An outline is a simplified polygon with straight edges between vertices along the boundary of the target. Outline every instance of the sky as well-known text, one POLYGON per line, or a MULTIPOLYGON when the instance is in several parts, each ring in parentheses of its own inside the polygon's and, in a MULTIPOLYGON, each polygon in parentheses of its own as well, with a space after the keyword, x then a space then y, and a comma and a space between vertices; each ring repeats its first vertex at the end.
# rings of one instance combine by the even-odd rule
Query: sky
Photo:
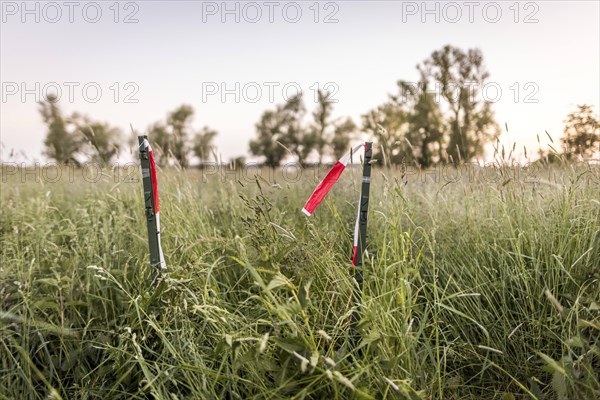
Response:
POLYGON ((362 115, 386 101, 389 95, 397 93, 397 80, 418 81, 415 66, 444 45, 481 49, 491 78, 484 88, 502 128, 501 144, 534 153, 538 148, 537 135, 547 144, 546 130, 556 141, 561 135, 566 115, 582 103, 592 104, 597 114, 600 103, 600 1, 415 2, 405 1, 261 1, 253 2, 151 1, 43 2, 1 1, 0 78, 2 85, 0 119, 1 160, 43 161, 43 141, 46 131, 35 103, 47 93, 60 92, 60 106, 67 115, 76 111, 130 132, 130 125, 142 132, 153 122, 164 120, 168 112, 185 103, 195 109, 194 128, 208 126, 219 131, 215 143, 223 160, 248 153, 248 141, 256 135, 254 126, 261 115, 301 89, 309 112, 316 107, 314 96, 317 88, 334 91, 334 117, 350 116, 358 123, 362 115))

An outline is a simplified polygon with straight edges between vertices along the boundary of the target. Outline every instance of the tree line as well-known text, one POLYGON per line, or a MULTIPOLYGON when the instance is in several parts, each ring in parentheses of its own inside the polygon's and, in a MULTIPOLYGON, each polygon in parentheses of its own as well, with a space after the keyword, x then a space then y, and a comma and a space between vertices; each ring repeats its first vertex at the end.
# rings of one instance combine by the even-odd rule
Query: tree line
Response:
MULTIPOLYGON (((255 126, 255 136, 249 143, 249 154, 262 158, 264 166, 276 167, 291 157, 302 165, 307 165, 311 158, 320 164, 327 158, 337 159, 348 150, 361 131, 366 133, 376 141, 375 158, 387 165, 410 163, 424 168, 441 163, 459 163, 483 156, 485 145, 499 138, 500 131, 491 104, 482 97, 481 90, 489 76, 482 52, 478 49, 464 50, 448 45, 433 53, 416 67, 419 77, 419 82, 398 81, 396 91, 382 104, 362 115, 359 127, 350 117, 333 119, 334 102, 328 92, 319 90, 315 110, 308 112, 301 93, 264 112, 255 126)), ((47 100, 40 103, 40 113, 47 127, 44 155, 59 163, 96 161, 108 164, 115 160, 126 141, 121 130, 77 113, 64 117, 54 96, 48 96, 47 100)), ((165 121, 157 121, 148 127, 147 133, 160 165, 175 163, 184 168, 189 167, 193 156, 201 165, 215 158, 213 141, 219 132, 208 127, 195 131, 191 125, 194 114, 193 108, 185 103, 166 115, 165 121)), ((583 104, 567 116, 561 150, 553 149, 555 155, 561 153, 571 157, 591 157, 600 143, 600 126, 591 106, 583 104)), ((244 164, 245 157, 238 157, 235 162, 244 164)), ((130 145, 136 143, 134 137, 129 140, 130 145)), ((548 159, 548 154, 539 153, 548 159)))

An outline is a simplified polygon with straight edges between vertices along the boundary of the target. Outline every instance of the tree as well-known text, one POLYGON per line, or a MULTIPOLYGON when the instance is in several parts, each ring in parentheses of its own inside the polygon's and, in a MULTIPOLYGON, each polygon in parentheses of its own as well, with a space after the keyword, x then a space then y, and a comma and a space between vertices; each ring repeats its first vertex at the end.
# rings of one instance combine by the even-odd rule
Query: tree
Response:
POLYGON ((162 122, 157 122, 148 127, 148 137, 153 149, 157 164, 164 167, 167 163, 168 159, 172 154, 171 149, 171 138, 166 126, 162 122))
POLYGON ((286 156, 286 149, 296 156, 300 164, 304 165, 308 156, 315 146, 315 136, 308 130, 302 126, 302 120, 305 110, 302 99, 300 94, 288 100, 285 104, 276 106, 274 111, 269 110, 263 113, 260 120, 256 125, 256 131, 257 135, 256 139, 252 140, 249 145, 251 153, 256 156, 264 156, 266 166, 275 167, 279 166, 286 156))
POLYGON ((408 114, 400 104, 392 99, 387 102, 379 106, 375 109, 362 116, 362 123, 363 129, 376 139, 377 146, 373 158, 381 160, 386 164, 399 164, 403 162, 413 162, 412 149, 405 139, 408 125, 408 114))
POLYGON ((188 141, 190 134, 190 125, 194 112, 191 106, 187 105, 182 105, 169 114, 167 120, 167 124, 170 128, 171 132, 171 143, 170 149, 174 157, 182 168, 188 167, 188 158, 189 152, 188 141))
POLYGON ((566 121, 565 119, 564 136, 562 141, 567 157, 574 155, 586 158, 591 158, 598 149, 595 144, 600 144, 600 124, 598 118, 594 113, 591 105, 583 104, 577 106, 577 110, 568 114, 566 121))
POLYGON ((204 127, 201 131, 197 132, 194 138, 193 153, 200 159, 201 163, 207 161, 214 147, 212 143, 214 139, 218 134, 218 132, 214 130, 209 129, 208 127, 204 127))
POLYGON ((198 134, 193 136, 193 142, 191 142, 193 131, 191 124, 194 114, 193 107, 183 104, 167 115, 166 123, 161 122, 157 122, 151 125, 148 129, 148 134, 151 144, 157 147, 159 155, 157 162, 161 165, 165 165, 170 157, 173 157, 180 166, 184 168, 189 167, 189 157, 192 150, 198 155, 197 150, 201 152, 202 157, 198 157, 202 160, 208 156, 211 146, 211 142, 217 134, 215 131, 211 131, 208 127, 203 128, 198 134))
POLYGON ((249 146, 251 153, 256 156, 263 156, 265 159, 265 165, 272 167, 277 167, 285 157, 285 149, 277 143, 280 139, 281 131, 281 125, 279 109, 272 111, 265 111, 262 115, 260 120, 255 126, 257 134, 257 138, 250 141, 249 146))
POLYGON ((466 52, 461 49, 447 45, 440 50, 434 51, 431 56, 418 66, 423 80, 440 89, 441 95, 447 103, 449 108, 449 114, 447 121, 449 128, 449 138, 446 151, 456 164, 459 160, 468 161, 483 154, 484 145, 497 137, 499 132, 490 103, 482 99, 480 92, 489 74, 484 64, 482 51, 475 49, 470 49, 466 52))
POLYGON ((315 147, 317 143, 317 138, 314 133, 309 129, 305 129, 302 124, 302 120, 306 111, 303 103, 301 94, 297 94, 286 102, 282 110, 284 123, 281 138, 282 144, 296 156, 300 165, 306 165, 306 159, 315 147))
POLYGON ((228 164, 230 169, 240 170, 244 168, 247 164, 246 157, 244 156, 237 156, 229 159, 228 164))
POLYGON ((435 99, 434 95, 428 90, 428 84, 423 76, 418 88, 404 81, 399 81, 398 84, 403 98, 393 97, 394 101, 405 101, 405 104, 409 110, 407 117, 408 126, 406 134, 406 138, 411 145, 412 154, 415 161, 422 167, 426 168, 441 160, 443 145, 445 126, 442 113, 438 104, 435 99))
POLYGON ((315 147, 319 156, 319 164, 321 164, 324 156, 326 146, 328 146, 333 138, 328 137, 330 125, 331 125, 329 119, 331 116, 333 108, 333 103, 331 100, 329 92, 325 92, 319 89, 317 94, 318 104, 317 109, 313 112, 314 124, 312 128, 315 142, 315 147))
POLYGON ((45 102, 40 102, 40 112, 49 129, 44 143, 46 147, 45 154, 59 163, 73 162, 78 165, 82 162, 90 160, 107 164, 111 162, 120 150, 121 131, 117 128, 112 127, 108 124, 91 120, 89 117, 74 113, 68 118, 64 118, 58 105, 56 96, 49 95, 45 102))
POLYGON ((109 164, 120 151, 120 143, 122 136, 120 129, 111 126, 107 123, 92 121, 88 116, 82 116, 75 112, 70 119, 70 122, 74 124, 81 136, 80 140, 79 151, 88 154, 93 161, 100 162, 104 164, 109 164))
POLYGON ((350 146, 350 143, 356 133, 357 127, 356 125, 350 117, 338 121, 340 122, 335 124, 333 136, 331 140, 331 145, 332 149, 335 159, 341 158, 348 150, 350 146))
POLYGON ((45 154, 50 158, 61 164, 72 162, 79 164, 75 156, 80 147, 80 143, 73 132, 69 130, 68 124, 65 120, 57 103, 57 97, 49 94, 45 101, 39 103, 40 106, 39 110, 44 122, 47 126, 47 134, 44 141, 45 149, 45 154))

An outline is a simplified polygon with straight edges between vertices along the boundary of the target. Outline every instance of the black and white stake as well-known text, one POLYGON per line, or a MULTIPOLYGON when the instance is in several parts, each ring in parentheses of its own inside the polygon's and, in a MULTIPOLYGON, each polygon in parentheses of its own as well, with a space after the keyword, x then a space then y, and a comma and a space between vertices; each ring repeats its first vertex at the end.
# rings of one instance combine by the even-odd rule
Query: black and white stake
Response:
POLYGON ((372 142, 365 142, 363 169, 361 190, 357 213, 357 217, 355 225, 353 257, 352 262, 355 267, 355 278, 358 287, 354 290, 354 302, 356 308, 352 315, 352 326, 354 334, 357 335, 357 329, 360 318, 359 306, 362 300, 363 276, 363 257, 367 248, 367 227, 369 203, 371 172, 372 146, 372 142))
POLYGON ((166 270, 166 265, 161 245, 160 234, 160 216, 159 212, 160 208, 159 202, 157 177, 155 160, 152 149, 148 141, 147 136, 138 136, 139 148, 139 154, 141 162, 145 204, 145 213, 147 222, 149 247, 150 251, 150 260, 151 266, 159 270, 166 270))

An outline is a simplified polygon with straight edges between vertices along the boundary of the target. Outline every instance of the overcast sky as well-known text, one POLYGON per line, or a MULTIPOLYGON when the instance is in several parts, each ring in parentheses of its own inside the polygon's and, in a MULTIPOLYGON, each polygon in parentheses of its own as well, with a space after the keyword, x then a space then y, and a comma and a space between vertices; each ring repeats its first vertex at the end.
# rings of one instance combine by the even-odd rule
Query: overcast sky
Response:
POLYGON ((536 134, 560 137, 565 116, 579 103, 592 103, 597 113, 600 102, 600 5, 599 1, 463 2, 340 1, 332 2, 202 2, 198 1, 72 2, 3 2, 0 46, 2 93, 0 128, 3 160, 13 150, 25 153, 30 160, 41 160, 45 130, 35 104, 46 92, 61 91, 60 103, 66 114, 77 111, 129 131, 129 124, 142 131, 182 103, 192 104, 196 112, 193 127, 209 126, 221 132, 215 142, 224 159, 248 153, 248 141, 255 135, 254 126, 263 111, 279 103, 301 87, 309 110, 314 109, 314 93, 317 87, 335 90, 335 117, 350 116, 358 123, 361 115, 385 101, 400 79, 417 81, 416 65, 445 44, 482 50, 491 76, 486 89, 504 133, 501 140, 508 145, 527 146, 531 154, 537 150, 536 134))

